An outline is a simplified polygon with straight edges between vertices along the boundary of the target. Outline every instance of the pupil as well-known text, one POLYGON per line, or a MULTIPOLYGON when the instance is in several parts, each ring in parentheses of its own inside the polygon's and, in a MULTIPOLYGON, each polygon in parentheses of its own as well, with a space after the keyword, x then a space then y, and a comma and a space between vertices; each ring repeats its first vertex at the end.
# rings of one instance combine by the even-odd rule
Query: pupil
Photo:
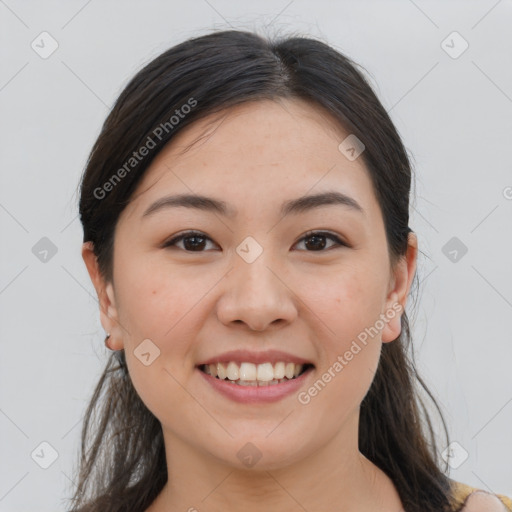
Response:
POLYGON ((204 237, 198 236, 189 236, 184 239, 184 244, 187 249, 190 249, 195 250, 193 249, 203 248, 204 243, 204 237), (191 244, 187 241, 191 241, 189 240, 194 240, 197 242, 197 240, 202 240, 203 242, 202 242, 191 244))
MULTIPOLYGON (((307 240, 316 240, 317 243, 319 239, 323 239, 323 243, 319 244, 321 245, 321 249, 325 247, 325 237, 322 235, 310 235, 307 240)), ((308 243, 306 241, 306 247, 310 248, 308 243)), ((315 247, 318 248, 318 246, 315 247)))

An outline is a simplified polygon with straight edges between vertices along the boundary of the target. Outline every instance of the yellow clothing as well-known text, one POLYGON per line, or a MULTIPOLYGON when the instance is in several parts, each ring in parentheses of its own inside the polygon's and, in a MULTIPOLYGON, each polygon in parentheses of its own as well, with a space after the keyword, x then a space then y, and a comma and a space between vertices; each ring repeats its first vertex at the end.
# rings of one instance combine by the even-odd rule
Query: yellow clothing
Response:
MULTIPOLYGON (((454 511, 460 511, 465 502, 471 493, 478 490, 483 490, 478 488, 472 487, 463 483, 454 481, 452 479, 452 484, 454 504, 454 511)), ((501 494, 495 494, 502 502, 505 506, 507 511, 512 512, 512 500, 508 497, 501 494)))

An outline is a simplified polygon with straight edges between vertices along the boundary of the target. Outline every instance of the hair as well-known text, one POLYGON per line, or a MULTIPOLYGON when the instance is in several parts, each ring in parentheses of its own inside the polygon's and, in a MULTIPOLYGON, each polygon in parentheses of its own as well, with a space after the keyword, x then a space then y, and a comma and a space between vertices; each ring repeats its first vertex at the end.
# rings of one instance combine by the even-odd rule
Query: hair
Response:
MULTIPOLYGON (((285 37, 265 37, 249 31, 224 30, 189 39, 169 49, 144 66, 126 85, 105 121, 90 154, 81 180, 79 210, 84 232, 83 242, 92 242, 101 274, 109 282, 113 276, 113 248, 116 223, 153 159, 180 130, 200 119, 250 101, 290 99, 304 100, 334 117, 342 128, 355 135, 366 146, 361 156, 369 173, 384 221, 390 263, 394 264, 405 255, 408 246, 409 198, 411 183, 411 165, 400 137, 389 116, 356 63, 327 44, 315 39, 296 35, 285 37), (134 160, 134 150, 151 145, 144 158, 134 160)), ((167 480, 167 469, 161 424, 143 403, 133 386, 126 364, 124 349, 111 354, 87 408, 82 429, 78 480, 70 512, 145 511, 161 491, 167 480)), ((372 383, 360 406, 359 451, 391 478, 407 512, 437 512, 451 510, 450 480, 441 468, 432 421, 420 393, 426 392, 440 417, 448 445, 448 433, 441 409, 416 370, 414 355, 408 356, 411 340, 408 317, 404 311, 401 318, 401 335, 391 343, 383 343, 379 364, 372 383)))

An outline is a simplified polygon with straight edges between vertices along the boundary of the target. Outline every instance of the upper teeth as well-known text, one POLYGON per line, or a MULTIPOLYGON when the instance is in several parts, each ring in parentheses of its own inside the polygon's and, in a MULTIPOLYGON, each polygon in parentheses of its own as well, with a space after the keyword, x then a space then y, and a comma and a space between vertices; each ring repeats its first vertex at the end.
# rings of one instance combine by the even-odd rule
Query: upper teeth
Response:
POLYGON ((291 379, 298 376, 303 369, 304 365, 292 363, 278 362, 273 365, 269 362, 257 365, 249 362, 242 362, 240 365, 232 361, 228 363, 220 363, 203 365, 205 372, 221 379, 227 378, 232 381, 240 379, 246 381, 269 381, 283 379, 284 377, 291 379))

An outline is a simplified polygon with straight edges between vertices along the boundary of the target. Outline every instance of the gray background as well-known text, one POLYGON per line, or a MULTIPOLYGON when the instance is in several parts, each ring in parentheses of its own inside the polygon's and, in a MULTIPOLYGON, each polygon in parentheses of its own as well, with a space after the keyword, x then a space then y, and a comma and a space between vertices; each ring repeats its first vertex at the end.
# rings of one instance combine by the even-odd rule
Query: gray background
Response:
POLYGON ((378 95, 392 117, 413 160, 417 179, 410 226, 417 232, 421 251, 418 271, 422 287, 413 330, 419 369, 442 405, 454 442, 450 477, 474 486, 512 496, 512 347, 510 331, 512 315, 512 168, 510 158, 512 127, 512 3, 508 1, 299 1, 228 1, 224 0, 160 1, 74 1, 47 2, 0 0, 1 65, 0 70, 1 143, 0 222, 2 233, 0 256, 1 359, 0 430, 1 434, 0 511, 65 510, 63 499, 71 496, 73 464, 77 453, 82 416, 106 357, 95 294, 80 255, 82 230, 77 215, 77 185, 89 151, 113 102, 126 83, 142 65, 172 45, 215 28, 241 28, 283 33, 295 31, 323 39, 364 66, 378 95), (59 43, 56 51, 44 60, 31 46, 33 41, 49 50, 50 40, 40 41, 45 30, 59 43), (41 253, 48 243, 43 237, 50 239, 58 252, 41 253), (463 47, 454 30, 470 45, 465 52, 453 58, 463 47), (59 456, 50 466, 52 451, 50 444, 59 456))

